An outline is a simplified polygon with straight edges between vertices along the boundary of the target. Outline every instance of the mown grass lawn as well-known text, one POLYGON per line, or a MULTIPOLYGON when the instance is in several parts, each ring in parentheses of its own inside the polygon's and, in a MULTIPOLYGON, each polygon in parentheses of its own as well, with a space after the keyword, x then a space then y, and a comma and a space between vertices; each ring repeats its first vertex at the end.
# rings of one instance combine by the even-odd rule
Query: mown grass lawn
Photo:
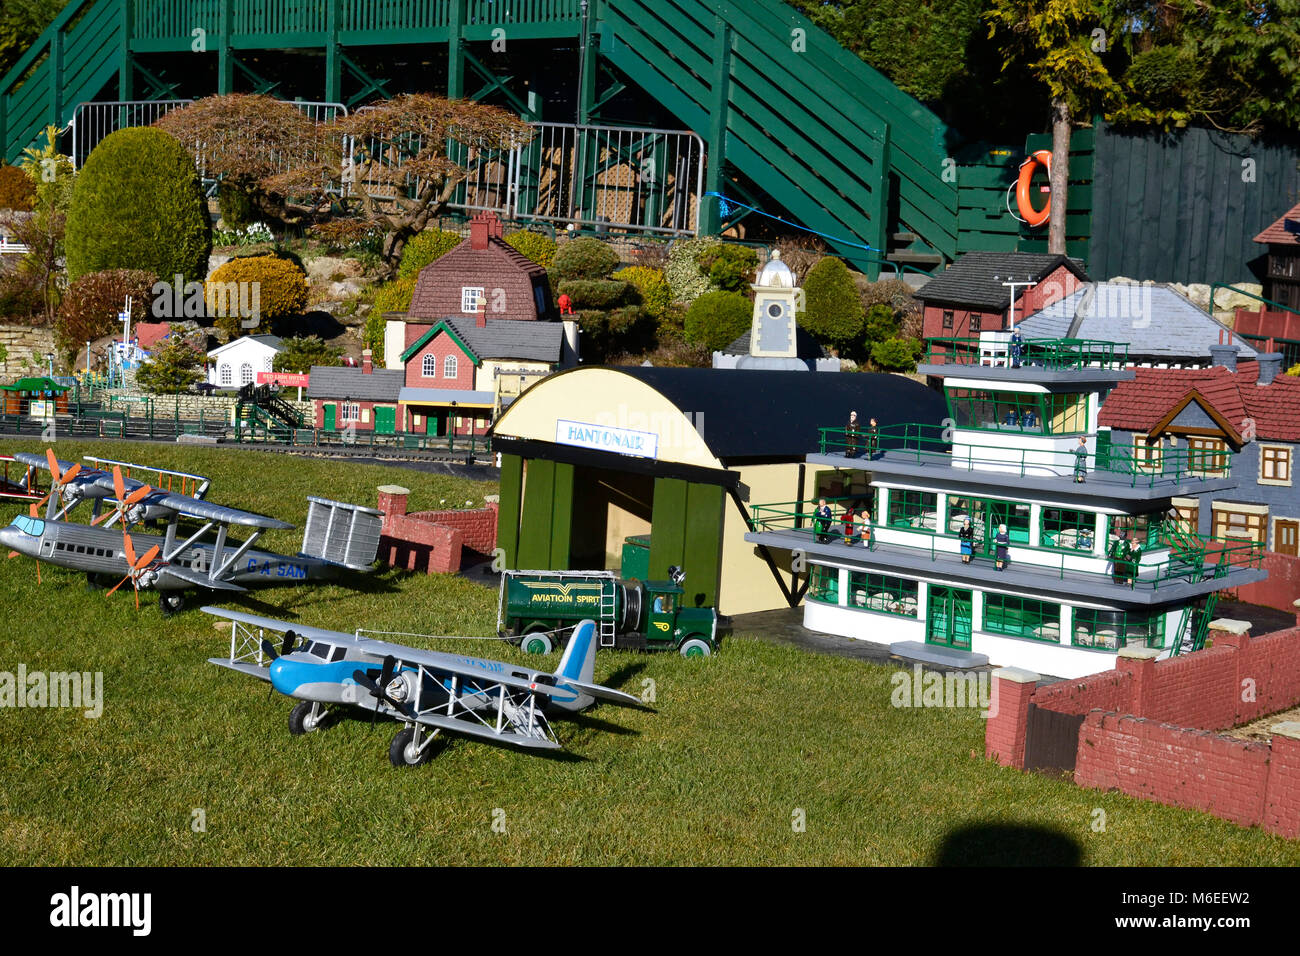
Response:
MULTIPOLYGON (((557 724, 569 755, 547 760, 462 739, 424 767, 394 769, 386 755, 396 724, 349 718, 306 738, 289 737, 285 697, 268 698, 265 685, 205 663, 227 646, 214 618, 190 610, 164 621, 149 594, 137 614, 128 590, 107 599, 71 572, 45 567, 38 587, 30 559, 0 560, 0 671, 101 671, 104 683, 103 715, 89 720, 72 710, 0 709, 0 863, 22 865, 162 864, 928 864, 955 848, 972 862, 1043 861, 1043 835, 1090 865, 1300 865, 1300 844, 1212 818, 997 767, 982 759, 984 726, 976 710, 896 709, 890 705, 892 668, 815 655, 737 635, 711 660, 601 652, 596 678, 639 694, 653 681, 656 713, 599 706, 576 720, 557 724)), ((412 509, 481 497, 491 486, 394 469, 221 450, 59 443, 61 458, 97 453, 201 471, 214 477, 211 499, 301 522, 308 492, 369 504, 379 483, 399 482, 412 489, 412 509)), ((464 579, 384 571, 355 587, 285 588, 250 593, 224 604, 319 626, 488 637, 494 630, 496 593, 464 579)), ((499 642, 406 641, 519 660, 520 652, 499 642)), ((266 543, 294 552, 298 533, 285 532, 266 543)), ((7 450, 39 450, 33 443, 11 442, 7 450)))

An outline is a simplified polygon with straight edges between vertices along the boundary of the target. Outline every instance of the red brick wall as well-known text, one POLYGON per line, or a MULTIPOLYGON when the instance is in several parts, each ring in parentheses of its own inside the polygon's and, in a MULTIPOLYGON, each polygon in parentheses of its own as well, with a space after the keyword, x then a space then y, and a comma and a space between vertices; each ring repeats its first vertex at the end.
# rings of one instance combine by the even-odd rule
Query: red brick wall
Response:
POLYGON ((1300 597, 1300 558, 1269 551, 1265 551, 1262 566, 1269 576, 1266 580, 1238 587, 1235 591, 1237 599, 1246 603, 1256 604, 1288 611, 1293 609, 1295 600, 1300 597))
POLYGON ((455 529, 462 533, 465 546, 484 554, 489 554, 496 548, 497 505, 491 502, 486 508, 476 509, 433 511, 416 513, 410 517, 455 529))
POLYGON ((1082 283, 1070 270, 1062 266, 1053 271, 1043 280, 1033 287, 1023 291, 1016 305, 1016 319, 1017 323, 1054 302, 1067 297, 1079 288, 1082 283))
POLYGON ((1263 823, 1264 828, 1288 838, 1300 838, 1300 741, 1281 737, 1273 737, 1263 823))
POLYGON ((383 519, 380 554, 391 566, 442 573, 460 571, 465 547, 483 554, 491 554, 496 547, 497 503, 490 503, 487 508, 479 509, 429 511, 409 514, 386 513, 383 519))
MULTIPOLYGON (((1270 746, 1260 742, 1248 742, 1125 715, 1095 711, 1087 716, 1081 729, 1075 783, 1099 790, 1118 790, 1129 795, 1172 805, 1202 810, 1244 826, 1263 822, 1270 777, 1270 746)), ((1284 786, 1285 794, 1277 805, 1284 810, 1291 796, 1300 796, 1284 786)))
POLYGON ((407 361, 405 367, 407 387, 472 390, 474 386, 474 362, 446 332, 439 332, 426 346, 407 361), (436 358, 436 377, 427 378, 422 375, 423 358, 428 353, 436 358), (449 355, 455 355, 457 359, 456 377, 444 378, 444 358, 449 355))
POLYGON ((1005 314, 993 311, 967 310, 952 308, 940 305, 927 305, 923 314, 923 336, 927 338, 966 338, 977 337, 980 331, 993 331, 1005 328, 1005 314), (944 329, 943 316, 944 311, 953 311, 952 329, 944 329), (976 331, 970 329, 970 318, 972 314, 981 316, 980 329, 976 331))
POLYGON ((1039 707, 1057 712, 1077 714, 1097 709, 1126 712, 1129 707, 1131 688, 1131 677, 1127 672, 1112 670, 1074 680, 1057 682, 1038 689, 1031 700, 1039 707))

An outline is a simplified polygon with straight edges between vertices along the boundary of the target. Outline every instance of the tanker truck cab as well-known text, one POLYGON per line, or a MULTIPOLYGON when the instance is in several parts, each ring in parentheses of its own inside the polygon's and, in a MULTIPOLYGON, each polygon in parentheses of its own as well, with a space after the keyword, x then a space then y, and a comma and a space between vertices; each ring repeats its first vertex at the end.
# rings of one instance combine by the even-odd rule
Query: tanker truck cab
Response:
POLYGON ((684 589, 674 581, 646 581, 644 585, 649 607, 647 615, 645 635, 649 647, 668 645, 677 649, 686 657, 709 656, 716 647, 716 612, 711 608, 691 608, 683 606, 684 589))

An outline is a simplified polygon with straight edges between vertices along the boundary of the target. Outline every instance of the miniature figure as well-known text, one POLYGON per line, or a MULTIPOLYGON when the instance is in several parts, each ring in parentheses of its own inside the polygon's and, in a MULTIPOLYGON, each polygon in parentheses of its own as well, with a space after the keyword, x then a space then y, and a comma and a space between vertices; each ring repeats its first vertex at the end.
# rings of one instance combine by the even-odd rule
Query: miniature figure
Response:
POLYGON ((861 517, 860 521, 861 529, 860 535, 863 546, 871 550, 875 550, 875 544, 872 529, 872 521, 870 511, 864 509, 861 513, 861 517))
POLYGON ((1074 470, 1074 481, 1077 483, 1084 483, 1086 479, 1088 450, 1086 444, 1086 440, 1084 436, 1080 436, 1078 440, 1078 444, 1074 450, 1075 461, 1074 470))
POLYGON ((958 535, 962 557, 962 562, 968 565, 971 561, 973 547, 973 536, 974 532, 970 517, 968 516, 963 519, 962 527, 958 530, 958 535))
POLYGON ((996 548, 996 566, 999 571, 1003 570, 1008 562, 1008 548, 1010 540, 1006 524, 1000 524, 995 538, 996 548))
POLYGON ((846 440, 846 457, 853 458, 857 456, 858 443, 860 432, 860 426, 858 422, 856 411, 851 411, 849 419, 845 430, 846 440))
POLYGON ((829 532, 833 514, 826 500, 823 496, 819 501, 814 513, 815 518, 814 523, 816 539, 819 543, 824 543, 830 540, 829 532))

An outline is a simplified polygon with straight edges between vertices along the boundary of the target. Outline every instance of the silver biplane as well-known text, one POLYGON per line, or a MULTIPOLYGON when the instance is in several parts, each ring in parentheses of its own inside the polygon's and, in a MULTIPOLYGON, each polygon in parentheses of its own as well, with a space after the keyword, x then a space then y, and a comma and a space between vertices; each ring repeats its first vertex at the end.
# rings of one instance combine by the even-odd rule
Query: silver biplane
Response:
POLYGON ((623 706, 645 707, 637 697, 592 682, 597 641, 595 623, 588 619, 577 624, 555 673, 537 671, 523 665, 428 650, 212 607, 201 610, 232 621, 229 657, 209 658, 211 663, 270 682, 274 689, 299 701, 289 714, 289 731, 296 735, 320 729, 332 707, 349 706, 403 723, 403 727, 392 740, 388 755, 394 767, 425 763, 435 754, 435 742, 446 732, 534 751, 562 749, 548 718, 556 712, 580 712, 598 699, 623 706), (265 637, 268 631, 285 635, 278 647, 265 637))
POLYGON ((0 530, 0 544, 11 549, 10 556, 26 555, 40 561, 86 573, 92 585, 121 577, 109 595, 130 580, 138 598, 140 588, 156 589, 163 613, 170 614, 182 608, 186 589, 241 592, 249 586, 296 584, 336 578, 341 570, 370 571, 378 546, 383 513, 372 509, 311 496, 301 552, 293 556, 253 549, 265 530, 294 528, 283 521, 158 488, 123 476, 120 463, 113 464, 112 474, 59 460, 50 451, 45 460, 33 455, 13 456, 29 466, 49 468, 51 479, 44 518, 40 516, 40 501, 0 530), (89 525, 62 520, 82 500, 113 504, 112 510, 100 511, 89 525), (128 531, 153 515, 167 520, 162 536, 128 531), (181 517, 197 523, 197 530, 179 528, 181 517), (230 537, 231 528, 247 536, 241 541, 230 537))

